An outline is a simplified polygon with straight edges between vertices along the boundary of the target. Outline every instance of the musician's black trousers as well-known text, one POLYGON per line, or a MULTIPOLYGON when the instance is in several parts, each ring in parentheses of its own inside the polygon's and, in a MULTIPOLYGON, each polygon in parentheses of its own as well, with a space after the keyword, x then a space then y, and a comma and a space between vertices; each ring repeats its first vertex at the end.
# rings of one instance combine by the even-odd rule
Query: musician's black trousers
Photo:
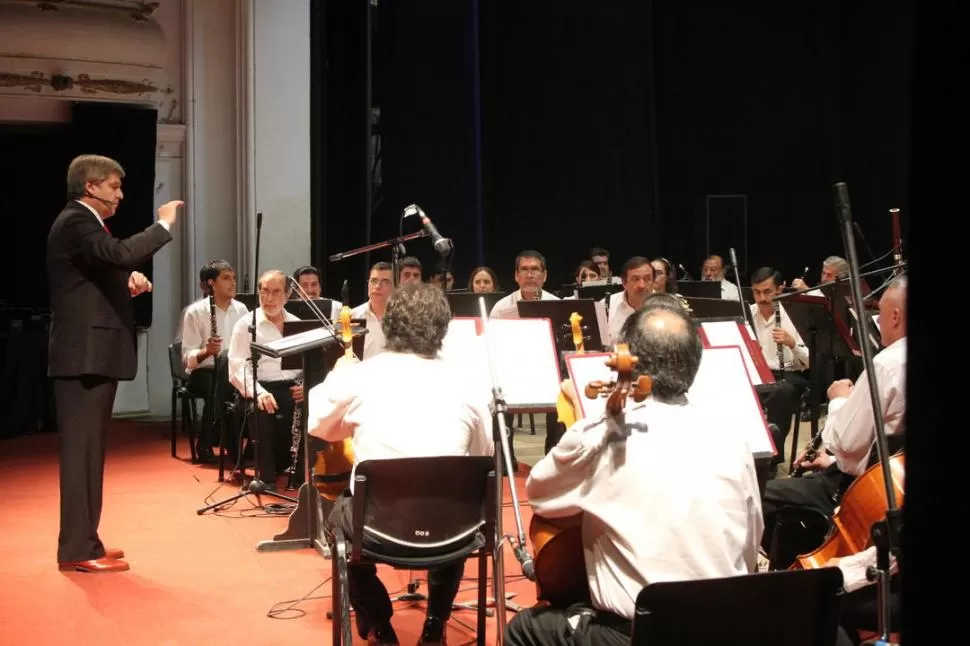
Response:
POLYGON ((569 608, 542 607, 533 608, 517 613, 506 627, 504 637, 505 643, 509 646, 626 646, 630 645, 631 627, 630 622, 611 614, 588 609, 582 614, 576 605, 569 608), (574 629, 569 622, 571 616, 580 615, 574 629))
POLYGON ((777 386, 773 391, 762 396, 762 403, 766 411, 766 417, 769 424, 775 424, 778 430, 773 433, 773 439, 778 454, 774 461, 777 463, 785 461, 785 441, 791 429, 792 421, 799 410, 802 393, 809 385, 809 381, 803 373, 789 371, 773 371, 777 386))
MULTIPOLYGON (((762 499, 762 508, 765 526, 761 545, 766 551, 770 552, 779 512, 786 507, 801 507, 813 509, 830 518, 835 510, 836 498, 843 488, 845 476, 834 466, 819 473, 811 474, 798 478, 778 478, 767 481, 762 499)), ((778 548, 778 553, 788 553, 785 545, 778 548)))
MULTIPOLYGON (((349 600, 355 612, 357 629, 360 637, 366 639, 371 629, 383 623, 389 622, 393 614, 392 604, 387 589, 377 576, 376 565, 369 563, 352 565, 348 568, 349 600)), ((439 618, 443 623, 450 618, 453 603, 460 585, 466 561, 460 560, 453 564, 429 570, 427 576, 428 590, 427 615, 439 618)), ((332 554, 336 554, 333 531, 329 527, 339 527, 347 538, 353 533, 353 500, 348 489, 336 502, 330 515, 326 535, 332 554)), ((365 536, 364 547, 378 553, 389 553, 394 548, 365 536)), ((339 621, 335 615, 334 621, 339 621)))
POLYGON ((269 484, 275 483, 278 474, 285 470, 291 461, 290 449, 292 442, 292 430, 293 401, 291 390, 292 381, 259 382, 274 396, 278 406, 276 413, 270 415, 258 409, 249 418, 250 437, 256 437, 258 442, 257 450, 259 474, 262 480, 269 484), (253 433, 254 424, 257 432, 253 433))

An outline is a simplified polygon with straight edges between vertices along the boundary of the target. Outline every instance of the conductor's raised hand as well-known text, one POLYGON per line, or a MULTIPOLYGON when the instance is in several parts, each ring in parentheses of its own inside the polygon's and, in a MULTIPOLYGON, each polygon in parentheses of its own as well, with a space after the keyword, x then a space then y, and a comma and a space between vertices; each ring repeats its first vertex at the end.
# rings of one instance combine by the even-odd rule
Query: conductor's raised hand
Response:
POLYGON ((179 200, 174 200, 161 205, 157 212, 159 221, 167 223, 169 225, 174 225, 176 221, 179 207, 184 206, 184 202, 179 200))

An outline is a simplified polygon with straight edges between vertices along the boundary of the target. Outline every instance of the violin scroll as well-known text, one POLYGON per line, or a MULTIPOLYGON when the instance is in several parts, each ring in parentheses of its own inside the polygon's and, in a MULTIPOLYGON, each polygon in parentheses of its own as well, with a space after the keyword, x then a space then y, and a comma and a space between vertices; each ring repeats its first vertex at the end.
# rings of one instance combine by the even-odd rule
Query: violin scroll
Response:
POLYGON ((620 414, 625 406, 627 397, 632 397, 635 402, 641 402, 649 395, 652 389, 652 380, 649 376, 641 375, 634 382, 633 375, 633 368, 639 361, 638 357, 631 355, 628 344, 617 344, 615 350, 606 361, 606 365, 617 372, 617 380, 607 382, 596 380, 587 384, 584 390, 585 396, 590 399, 595 399, 602 396, 608 397, 606 408, 609 414, 614 416, 620 414))

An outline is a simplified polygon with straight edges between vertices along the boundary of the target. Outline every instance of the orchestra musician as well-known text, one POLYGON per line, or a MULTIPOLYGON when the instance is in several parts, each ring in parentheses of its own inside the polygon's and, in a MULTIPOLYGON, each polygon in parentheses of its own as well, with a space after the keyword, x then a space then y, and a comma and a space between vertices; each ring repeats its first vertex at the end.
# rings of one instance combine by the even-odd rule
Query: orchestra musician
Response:
POLYGON ((611 255, 608 249, 597 247, 590 249, 590 259, 597 267, 600 280, 605 280, 609 283, 620 283, 619 277, 613 275, 610 264, 611 255))
POLYGON ((193 302, 184 310, 182 328, 182 362, 189 376, 188 389, 193 395, 204 399, 202 423, 197 440, 197 455, 200 462, 210 462, 214 460, 213 447, 219 444, 219 436, 215 428, 230 392, 225 352, 222 346, 222 337, 231 333, 236 322, 248 313, 248 308, 236 298, 236 272, 227 260, 212 260, 200 269, 200 283, 205 286, 206 297, 193 302), (216 371, 217 363, 221 369, 216 371))
MULTIPOLYGON (((454 455, 492 455, 494 448, 487 393, 477 393, 451 364, 438 356, 452 315, 442 289, 429 284, 413 283, 399 287, 391 294, 381 323, 386 341, 385 352, 362 362, 342 357, 326 379, 309 391, 307 432, 331 443, 351 437, 355 461, 393 458, 454 455), (402 383, 433 384, 427 388, 401 388, 402 383)), ((398 644, 391 622, 393 611, 387 590, 378 577, 374 565, 355 565, 349 569, 349 600, 355 611, 358 634, 370 644, 398 644)), ((461 581, 464 562, 429 571, 427 614, 420 643, 426 646, 444 643, 444 629, 461 581)), ((329 524, 342 527, 348 535, 352 532, 353 484, 336 502, 329 524)))
MULTIPOLYGON (((820 284, 828 283, 838 279, 843 279, 848 277, 849 273, 849 263, 844 259, 838 256, 829 256, 823 261, 821 271, 820 280, 820 284)), ((808 286, 802 278, 795 278, 792 282, 792 287, 796 290, 803 290, 808 289, 808 286)), ((813 296, 825 296, 821 290, 817 288, 807 292, 806 295, 813 296)))
MULTIPOLYGON (((294 271, 292 275, 306 295, 311 299, 318 299, 322 298, 322 278, 320 270, 315 267, 310 265, 300 267, 294 271)), ((335 299, 331 299, 332 304, 330 313, 325 313, 331 321, 337 320, 343 303, 335 299)), ((292 293, 291 298, 298 299, 299 297, 296 293, 292 293)))
POLYGON ((801 395, 808 386, 809 381, 805 373, 809 366, 809 351, 780 301, 775 304, 774 299, 778 292, 776 271, 769 267, 761 267, 751 275, 751 284, 755 303, 750 306, 754 323, 754 331, 767 363, 775 378, 776 388, 763 396, 767 422, 775 425, 772 429, 774 444, 778 452, 773 461, 777 464, 784 461, 784 444, 793 422, 797 423, 794 417, 800 408, 801 395), (776 313, 780 318, 780 325, 776 325, 776 313))
MULTIPOLYGON (((798 478, 775 479, 767 483, 763 498, 766 527, 764 546, 770 548, 776 515, 785 506, 800 506, 813 508, 828 516, 832 516, 842 493, 850 482, 865 471, 876 457, 874 449, 875 425, 867 376, 864 371, 854 385, 847 380, 835 381, 828 389, 829 413, 821 433, 821 450, 810 463, 803 452, 796 461, 804 468, 813 469, 814 473, 798 478)), ((890 437, 905 434, 907 330, 907 277, 901 274, 889 285, 880 301, 878 323, 884 348, 873 359, 886 433, 890 437)), ((850 594, 868 588, 851 601, 847 597, 843 602, 843 616, 859 603, 872 600, 875 590, 866 577, 866 567, 876 564, 876 551, 873 547, 857 554, 830 561, 827 565, 839 567, 843 572, 845 590, 850 594)))
POLYGON ((614 344, 619 337, 624 324, 631 314, 643 303, 645 298, 653 292, 655 281, 655 270, 648 258, 641 256, 634 256, 626 261, 621 269, 620 279, 623 286, 623 291, 610 295, 608 303, 608 329, 609 337, 614 344))
MULTIPOLYGON (((258 432, 259 451, 258 474, 270 489, 275 490, 277 477, 289 466, 292 420, 294 406, 302 401, 304 388, 295 381, 301 376, 301 370, 281 370, 282 360, 261 353, 257 360, 255 401, 256 409, 250 417, 250 430, 255 425, 258 432)), ((256 284, 260 305, 255 311, 255 340, 258 345, 282 339, 284 322, 300 320, 284 309, 290 291, 286 275, 278 270, 269 270, 262 274, 256 284)), ((254 399, 251 354, 251 337, 250 326, 254 318, 252 313, 238 320, 232 330, 228 352, 229 380, 243 397, 250 400, 254 399)))
MULTIPOLYGON (((627 320, 620 337, 639 360, 633 372, 652 378, 652 392, 641 402, 627 405, 623 420, 609 417, 576 421, 552 450, 533 467, 526 484, 527 496, 536 516, 556 519, 582 513, 582 534, 590 604, 566 606, 546 605, 517 613, 505 630, 505 642, 511 646, 537 646, 566 644, 629 645, 636 598, 644 586, 654 582, 735 576, 755 571, 762 526, 760 499, 753 458, 745 440, 709 422, 716 411, 701 410, 685 398, 701 363, 702 345, 694 324, 673 297, 651 296, 627 320), (677 457, 691 455, 695 468, 686 471, 677 457)), ((562 569, 578 565, 563 563, 562 569)))
POLYGON ((399 269, 398 284, 401 285, 413 282, 422 282, 423 266, 420 260, 413 256, 407 256, 399 261, 399 269))
POLYGON ((474 293, 489 293, 500 290, 498 280, 494 270, 486 266, 479 266, 471 272, 468 284, 468 290, 474 293))
POLYGON ((710 255, 704 261, 702 267, 702 280, 707 281, 720 282, 721 288, 721 300, 740 300, 740 294, 739 287, 728 281, 725 277, 725 270, 723 258, 718 255, 710 255))
POLYGON ((382 320, 385 314, 387 302, 393 288, 392 269, 391 263, 383 261, 375 264, 370 269, 368 281, 368 300, 352 310, 351 315, 353 319, 365 319, 367 332, 364 338, 363 360, 382 352, 386 343, 382 329, 382 320))

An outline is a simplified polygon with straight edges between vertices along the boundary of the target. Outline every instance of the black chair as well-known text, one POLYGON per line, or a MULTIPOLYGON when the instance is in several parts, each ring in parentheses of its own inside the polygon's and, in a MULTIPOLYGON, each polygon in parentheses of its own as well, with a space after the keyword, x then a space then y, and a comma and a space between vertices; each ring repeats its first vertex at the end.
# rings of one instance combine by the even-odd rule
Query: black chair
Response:
POLYGON ((201 398, 191 393, 188 387, 189 377, 183 365, 181 353, 181 341, 169 345, 168 350, 172 380, 171 403, 171 457, 177 458, 177 440, 178 430, 176 421, 180 406, 182 431, 188 433, 190 444, 190 453, 192 462, 197 462, 196 444, 197 413, 194 400, 201 398))
POLYGON ((832 646, 836 641, 843 581, 842 573, 837 567, 820 569, 762 573, 714 579, 654 583, 646 586, 638 595, 630 646, 707 646, 712 643, 741 644, 748 646, 832 646))
POLYGON ((363 461, 355 470, 353 504, 353 533, 348 538, 339 527, 334 527, 332 551, 333 645, 351 645, 352 639, 348 593, 348 567, 360 563, 388 564, 396 569, 423 570, 449 564, 476 555, 478 559, 477 644, 485 645, 485 623, 487 614, 488 556, 494 552, 497 508, 497 480, 492 457, 444 456, 363 461))
POLYGON ((829 516, 813 508, 795 505, 782 507, 776 514, 768 554, 771 570, 786 570, 793 564, 798 556, 814 551, 822 545, 833 524, 829 516))

